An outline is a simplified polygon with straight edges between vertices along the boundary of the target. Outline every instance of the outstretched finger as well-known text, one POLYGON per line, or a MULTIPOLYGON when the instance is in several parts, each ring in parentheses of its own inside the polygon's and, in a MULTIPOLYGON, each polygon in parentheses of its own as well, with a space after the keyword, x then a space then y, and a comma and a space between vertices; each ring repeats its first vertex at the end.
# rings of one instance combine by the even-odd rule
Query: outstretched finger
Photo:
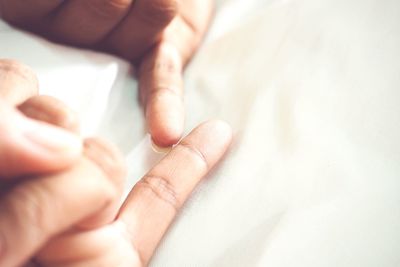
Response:
POLYGON ((133 245, 139 252, 144 265, 148 263, 154 251, 178 212, 192 191, 199 182, 221 158, 226 151, 231 141, 232 135, 230 127, 225 123, 218 121, 211 121, 201 125, 194 130, 176 146, 173 149, 165 158, 138 182, 131 192, 122 208, 118 219, 126 225, 133 245))
POLYGON ((180 12, 168 26, 163 33, 162 40, 142 58, 139 67, 139 85, 142 102, 144 106, 148 128, 154 142, 159 146, 164 147, 174 145, 180 138, 183 130, 184 122, 183 81, 183 69, 190 59, 200 44, 211 20, 213 0, 197 0, 195 1, 180 1, 180 12))
POLYGON ((141 99, 145 110, 145 114, 148 128, 153 140, 158 146, 167 147, 177 143, 180 139, 183 131, 184 123, 183 83, 182 78, 182 60, 177 50, 172 45, 165 43, 156 48, 144 58, 139 70, 139 84, 141 99))

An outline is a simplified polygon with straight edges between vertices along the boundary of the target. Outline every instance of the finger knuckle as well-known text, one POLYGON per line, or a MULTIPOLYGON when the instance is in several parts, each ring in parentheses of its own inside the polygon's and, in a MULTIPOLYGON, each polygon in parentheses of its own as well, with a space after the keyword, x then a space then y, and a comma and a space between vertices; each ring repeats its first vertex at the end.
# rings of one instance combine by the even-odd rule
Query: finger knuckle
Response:
MULTIPOLYGON (((95 183, 94 187, 96 190, 96 192, 91 191, 90 193, 93 198, 93 196, 97 199, 99 206, 108 207, 111 205, 113 205, 116 201, 120 199, 121 195, 121 188, 111 179, 103 174, 101 178, 100 179, 96 179, 96 185, 95 183)), ((101 170, 98 171, 101 172, 101 170)))
POLYGON ((120 190, 119 189, 114 183, 110 182, 108 183, 104 183, 103 191, 101 196, 102 196, 104 204, 104 206, 106 206, 110 205, 116 201, 120 196, 120 190))
POLYGON ((34 71, 29 67, 17 61, 13 60, 6 59, 4 60, 0 60, 0 79, 2 77, 1 76, 6 77, 15 77, 33 86, 29 86, 30 90, 34 91, 31 93, 37 93, 38 84, 39 84, 38 80, 34 71))
POLYGON ((162 176, 147 175, 141 179, 138 185, 142 187, 142 189, 146 190, 156 199, 166 204, 171 207, 176 211, 180 208, 181 204, 179 200, 179 195, 176 191, 173 185, 169 183, 167 178, 162 176))
POLYGON ((144 61, 140 68, 140 73, 164 73, 168 75, 180 75, 182 71, 182 61, 178 52, 174 49, 166 45, 160 45, 158 48, 156 58, 152 58, 146 61, 144 61))
POLYGON ((113 201, 120 196, 121 192, 123 191, 125 179, 127 173, 127 169, 125 164, 124 161, 120 160, 109 167, 110 168, 106 171, 109 173, 108 178, 109 178, 111 183, 110 191, 110 201, 113 201))
POLYGON ((11 1, 0 1, 0 18, 1 18, 11 23, 15 22, 17 20, 16 17, 17 17, 12 10, 13 10, 12 5, 13 4, 9 2, 11 1))
POLYGON ((120 192, 123 188, 124 183, 127 171, 125 161, 118 149, 112 144, 102 139, 98 138, 89 138, 84 141, 85 150, 85 154, 90 160, 94 164, 100 169, 103 173, 107 179, 111 186, 107 187, 112 190, 110 191, 111 197, 120 192))
POLYGON ((113 19, 120 16, 120 15, 128 10, 132 4, 132 0, 101 0, 99 4, 99 1, 81 1, 86 4, 87 9, 91 11, 96 17, 108 20, 109 19, 113 19))
POLYGON ((158 85, 151 88, 147 97, 148 104, 156 104, 160 102, 167 101, 175 101, 173 102, 179 101, 181 104, 184 101, 183 96, 177 89, 170 86, 162 86, 158 85))
POLYGON ((12 196, 10 200, 5 203, 9 212, 17 224, 22 226, 26 225, 27 227, 29 224, 29 235, 34 236, 39 235, 45 231, 49 230, 52 225, 50 225, 47 219, 48 213, 47 215, 48 206, 51 202, 42 188, 33 184, 25 184, 24 186, 20 186, 15 188, 12 192, 12 196))
MULTIPOLYGON (((82 170, 90 174, 85 181, 79 184, 77 190, 82 197, 83 195, 85 199, 91 201, 95 200, 98 207, 102 206, 106 207, 113 203, 120 198, 121 194, 121 190, 106 171, 107 166, 99 166, 102 165, 107 165, 106 161, 101 162, 93 159, 97 157, 101 158, 101 156, 91 155, 84 151, 85 158, 84 156, 80 162, 79 161, 72 172, 68 174, 72 177, 78 177, 78 175, 82 175, 82 170)), ((99 151, 92 151, 93 154, 102 153, 99 151)))
POLYGON ((139 14, 144 21, 150 26, 160 27, 161 26, 166 26, 176 15, 178 11, 178 4, 176 0, 155 0, 153 1, 144 1, 140 8, 139 14))
MULTIPOLYGON (((0 77, 3 76, 10 76, 8 75, 16 76, 21 79, 25 80, 26 82, 33 83, 37 85, 38 84, 38 80, 36 75, 34 71, 28 66, 17 61, 9 59, 3 59, 1 60, 0 61, 0 77)), ((32 86, 33 89, 36 86, 32 86)))

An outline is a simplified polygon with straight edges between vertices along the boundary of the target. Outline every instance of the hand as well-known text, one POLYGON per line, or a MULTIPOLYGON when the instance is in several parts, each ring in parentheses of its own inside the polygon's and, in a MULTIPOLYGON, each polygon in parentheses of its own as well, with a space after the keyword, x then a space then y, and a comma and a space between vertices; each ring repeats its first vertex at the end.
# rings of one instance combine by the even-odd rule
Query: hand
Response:
POLYGON ((0 136, 0 219, 0 266, 19 266, 27 260, 50 239, 74 226, 86 229, 92 229, 112 221, 119 207, 123 186, 124 170, 121 158, 113 147, 97 139, 89 139, 85 141, 82 157, 82 145, 80 139, 67 131, 77 131, 77 120, 71 111, 56 99, 44 96, 35 96, 37 83, 31 71, 26 67, 11 61, 0 61, 0 136), (18 105, 18 111, 13 105, 18 105), (58 127, 65 127, 65 131, 58 127))
MULTIPOLYGON (((16 267, 31 259, 36 252, 53 238, 72 229, 88 230, 93 229, 113 221, 119 206, 123 190, 123 179, 125 175, 121 158, 112 146, 97 139, 87 139, 85 143, 84 155, 71 167, 60 172, 26 177, 22 180, 9 184, 5 184, 6 188, 0 194, 0 267, 16 267)), ((58 256, 62 258, 66 253, 60 251, 58 256)))
MULTIPOLYGON (((69 131, 63 130, 50 124, 31 119, 39 117, 44 120, 49 119, 42 114, 40 107, 40 99, 35 98, 28 102, 31 104, 22 104, 26 99, 37 94, 38 88, 37 80, 34 74, 29 68, 14 61, 8 60, 0 60, 0 180, 6 178, 15 177, 28 174, 40 173, 58 170, 68 167, 81 155, 82 149, 82 142, 81 138, 69 131), (21 111, 25 111, 28 116, 22 114, 21 111)), ((76 132, 78 125, 74 113, 63 107, 64 105, 52 102, 51 111, 54 115, 54 120, 50 122, 76 132)))
POLYGON ((52 40, 72 45, 91 48, 98 48, 109 51, 129 60, 136 60, 161 38, 161 33, 175 16, 177 12, 177 0, 60 0, 0 0, 0 14, 3 19, 15 25, 37 33, 52 40))
MULTIPOLYGON (((168 155, 137 183, 130 193, 127 199, 112 222, 96 229, 86 230, 75 228, 57 237, 47 244, 36 257, 35 262, 44 267, 50 266, 71 267, 83 266, 88 267, 108 266, 119 267, 132 267, 147 266, 158 244, 168 229, 174 218, 194 188, 198 183, 220 159, 226 150, 231 140, 231 132, 229 127, 224 123, 214 121, 203 124, 193 131, 176 146, 172 150, 168 155)), ((81 169, 82 173, 70 173, 70 179, 76 179, 76 177, 89 176, 89 172, 81 169)))
POLYGON ((164 147, 177 143, 181 137, 183 131, 184 119, 183 88, 182 73, 183 69, 199 46, 210 23, 214 0, 186 0, 182 1, 172 0, 67 0, 33 0, 29 1, 19 0, 0 0, 0 14, 5 20, 31 31, 38 33, 50 39, 69 44, 103 50, 116 54, 135 63, 139 67, 138 75, 141 98, 144 107, 150 134, 157 145, 164 147))
MULTIPOLYGON (((176 147, 134 187, 121 209, 118 208, 123 184, 124 170, 121 158, 113 148, 101 141, 92 139, 85 141, 84 155, 75 161, 74 165, 61 171, 49 173, 26 176, 27 172, 20 171, 11 179, 11 175, 1 187, 0 198, 0 266, 18 266, 33 257, 35 261, 44 266, 142 266, 147 265, 157 245, 167 230, 176 214, 200 179, 217 163, 226 150, 231 140, 231 130, 224 122, 208 122, 198 127, 176 147), (18 179, 17 175, 25 177, 18 179)), ((4 61, 8 64, 12 63, 15 69, 22 69, 18 76, 10 72, 0 77, 9 79, 18 91, 3 87, 0 91, 4 103, 15 103, 23 113, 13 110, 25 119, 29 120, 26 116, 58 125, 73 130, 77 128, 75 120, 71 112, 56 100, 49 97, 35 96, 25 100, 32 90, 28 79, 22 73, 27 72, 26 68, 12 62, 4 61)), ((50 127, 47 123, 34 122, 50 127)), ((23 162, 19 162, 19 167, 24 166, 23 162)))

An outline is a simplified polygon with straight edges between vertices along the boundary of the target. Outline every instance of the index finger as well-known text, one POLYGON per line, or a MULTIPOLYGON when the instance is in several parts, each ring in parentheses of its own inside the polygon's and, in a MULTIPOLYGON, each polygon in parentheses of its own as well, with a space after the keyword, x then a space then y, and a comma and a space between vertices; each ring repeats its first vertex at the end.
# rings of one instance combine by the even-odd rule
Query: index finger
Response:
POLYGON ((121 210, 118 220, 125 224, 130 235, 131 241, 134 247, 138 250, 144 265, 148 263, 154 251, 178 212, 195 187, 200 181, 220 159, 226 151, 232 139, 232 135, 230 127, 225 123, 218 121, 211 121, 201 125, 194 130, 185 138, 157 165, 137 183, 131 192, 121 210))

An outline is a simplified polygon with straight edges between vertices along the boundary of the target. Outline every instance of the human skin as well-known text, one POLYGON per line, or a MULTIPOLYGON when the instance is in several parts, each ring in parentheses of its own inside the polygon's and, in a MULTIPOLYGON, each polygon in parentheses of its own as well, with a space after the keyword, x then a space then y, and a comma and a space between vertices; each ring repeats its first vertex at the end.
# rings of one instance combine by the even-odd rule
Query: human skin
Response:
POLYGON ((51 97, 37 96, 37 85, 35 76, 29 68, 14 61, 0 60, 0 200, 0 266, 19 266, 25 261, 51 238, 75 226, 93 228, 112 221, 120 204, 120 199, 123 191, 124 167, 122 158, 113 146, 99 139, 88 139, 83 142, 77 135, 77 118, 63 103, 51 97))
MULTIPOLYGON (((70 131, 63 131, 61 128, 55 127, 50 124, 31 119, 21 113, 17 107, 27 99, 37 94, 38 90, 38 82, 32 70, 25 66, 15 61, 9 60, 0 60, 0 152, 0 179, 5 179, 21 175, 55 171, 69 166, 81 155, 83 146, 81 138, 77 135, 70 131), (22 166, 20 162, 24 163, 22 166)), ((77 120, 74 113, 60 107, 59 112, 59 117, 58 124, 62 124, 67 128, 77 128, 74 124, 77 120)))
MULTIPOLYGON (((222 157, 231 142, 231 130, 227 124, 219 121, 212 121, 202 124, 194 130, 175 147, 134 186, 121 208, 120 200, 125 172, 123 161, 117 150, 105 142, 98 139, 85 139, 82 154, 71 158, 68 166, 59 166, 58 170, 53 169, 50 173, 36 169, 33 173, 29 168, 23 171, 4 171, 9 175, 0 177, 0 248, 0 267, 27 266, 83 266, 87 267, 112 266, 147 266, 159 242, 165 234, 176 215, 196 185, 222 157)), ((10 86, 0 86, 0 94, 3 104, 27 120, 34 119, 36 124, 40 119, 45 124, 53 124, 72 132, 78 130, 76 119, 70 110, 56 99, 44 96, 36 96, 35 92, 21 75, 7 74, 10 86)), ((2 170, 9 168, 25 166, 21 160, 17 166, 16 163, 2 166, 2 170)), ((1 153, 11 153, 0 149, 1 153)))
POLYGON ((221 158, 228 147, 231 140, 231 130, 225 123, 218 121, 211 121, 200 125, 195 129, 176 146, 172 150, 165 158, 148 172, 134 187, 118 212, 113 222, 92 230, 82 231, 71 231, 57 237, 50 242, 36 255, 36 262, 43 266, 49 266, 76 267, 80 266, 95 267, 101 266, 132 267, 147 266, 155 250, 184 203, 194 188, 199 182, 221 158))
POLYGON ((177 143, 182 135, 184 124, 183 82, 182 73, 184 68, 198 48, 205 34, 211 19, 214 1, 210 0, 68 0, 61 1, 57 0, 0 0, 0 14, 2 18, 11 23, 27 30, 32 31, 52 40, 66 44, 90 48, 113 53, 128 60, 136 65, 141 98, 145 113, 150 134, 157 145, 164 147, 177 143))

